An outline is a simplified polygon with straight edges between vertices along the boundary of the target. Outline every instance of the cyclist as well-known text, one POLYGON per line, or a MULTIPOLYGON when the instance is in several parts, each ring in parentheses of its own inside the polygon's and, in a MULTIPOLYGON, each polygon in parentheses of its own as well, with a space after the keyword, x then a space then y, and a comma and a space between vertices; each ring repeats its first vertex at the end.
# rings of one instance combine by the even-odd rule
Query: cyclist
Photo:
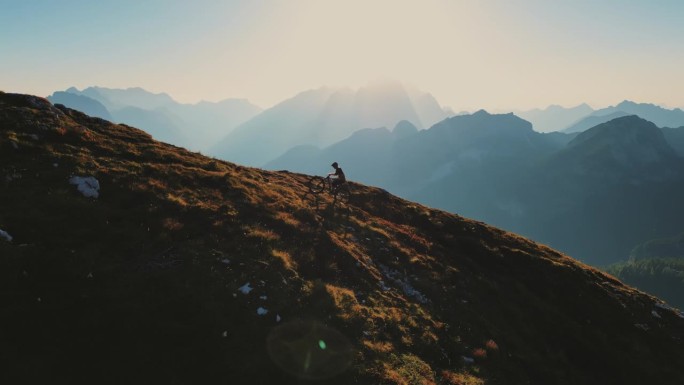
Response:
POLYGON ((333 162, 331 166, 335 169, 335 172, 328 174, 328 177, 331 181, 331 191, 335 191, 338 187, 346 182, 346 178, 342 168, 340 168, 337 162, 333 162))

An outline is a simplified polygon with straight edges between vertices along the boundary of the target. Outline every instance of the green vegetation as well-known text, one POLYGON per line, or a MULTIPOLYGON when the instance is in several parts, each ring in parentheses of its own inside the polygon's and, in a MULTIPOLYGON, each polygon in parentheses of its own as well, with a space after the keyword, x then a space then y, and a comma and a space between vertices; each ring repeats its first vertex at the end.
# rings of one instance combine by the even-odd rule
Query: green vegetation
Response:
POLYGON ((628 284, 659 297, 669 303, 670 305, 680 309, 684 309, 684 258, 651 258, 647 259, 638 259, 611 265, 607 267, 606 271, 628 284))

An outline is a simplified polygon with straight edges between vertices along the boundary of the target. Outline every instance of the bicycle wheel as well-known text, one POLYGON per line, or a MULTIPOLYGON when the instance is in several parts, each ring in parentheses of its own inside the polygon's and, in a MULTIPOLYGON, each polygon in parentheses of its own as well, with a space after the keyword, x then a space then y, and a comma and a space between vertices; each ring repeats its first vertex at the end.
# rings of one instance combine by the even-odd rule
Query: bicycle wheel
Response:
POLYGON ((326 187, 326 179, 322 177, 318 176, 314 176, 309 180, 308 185, 309 191, 314 194, 318 194, 322 192, 326 187))

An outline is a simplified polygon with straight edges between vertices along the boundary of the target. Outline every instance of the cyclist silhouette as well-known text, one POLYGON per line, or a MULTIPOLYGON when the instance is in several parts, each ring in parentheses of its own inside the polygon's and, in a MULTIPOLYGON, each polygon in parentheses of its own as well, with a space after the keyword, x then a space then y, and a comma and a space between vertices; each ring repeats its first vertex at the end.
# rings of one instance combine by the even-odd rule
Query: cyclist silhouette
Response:
POLYGON ((334 191, 342 184, 346 183, 346 178, 344 173, 341 167, 337 164, 339 163, 335 162, 331 165, 336 171, 327 175, 331 180, 331 190, 334 191))

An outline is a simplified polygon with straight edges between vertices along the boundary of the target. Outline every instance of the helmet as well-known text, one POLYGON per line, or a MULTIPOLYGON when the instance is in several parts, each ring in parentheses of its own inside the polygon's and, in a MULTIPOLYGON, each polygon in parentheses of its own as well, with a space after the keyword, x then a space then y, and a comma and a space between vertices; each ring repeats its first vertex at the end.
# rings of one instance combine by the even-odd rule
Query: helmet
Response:
POLYGON ((333 162, 335 163, 331 163, 333 164, 331 165, 333 168, 337 168, 338 167, 338 163, 337 162, 333 162))

